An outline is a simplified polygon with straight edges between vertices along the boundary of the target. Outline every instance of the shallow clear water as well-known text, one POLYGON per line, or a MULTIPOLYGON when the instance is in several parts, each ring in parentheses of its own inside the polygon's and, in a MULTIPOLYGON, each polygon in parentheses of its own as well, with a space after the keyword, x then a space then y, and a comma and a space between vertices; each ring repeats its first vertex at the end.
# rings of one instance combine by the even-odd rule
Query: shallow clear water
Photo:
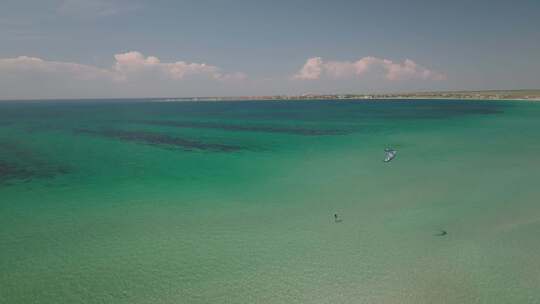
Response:
POLYGON ((400 101, 344 102, 326 101, 298 102, 226 102, 162 103, 139 101, 30 102, 0 102, 0 303, 540 303, 540 187, 540 134, 540 104, 526 102, 400 101), (391 163, 383 163, 386 146, 399 151, 391 163), (335 224, 333 214, 338 213, 342 221, 335 224), (437 236, 443 229, 449 234, 437 236))

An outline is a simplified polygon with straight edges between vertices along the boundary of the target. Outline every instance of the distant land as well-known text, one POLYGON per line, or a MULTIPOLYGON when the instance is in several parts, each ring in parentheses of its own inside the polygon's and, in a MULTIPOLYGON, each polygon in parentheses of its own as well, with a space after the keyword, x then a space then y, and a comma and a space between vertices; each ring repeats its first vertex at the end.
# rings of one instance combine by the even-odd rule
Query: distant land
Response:
POLYGON ((223 101, 246 100, 347 100, 370 99, 449 99, 472 100, 527 100, 540 101, 540 89, 534 89, 530 90, 496 90, 474 91, 442 91, 420 92, 398 93, 355 94, 313 94, 291 95, 248 96, 212 97, 189 97, 167 98, 157 98, 158 101, 223 101))
POLYGON ((0 102, 5 101, 25 100, 29 101, 46 100, 62 101, 85 100, 91 101, 112 100, 146 101, 150 100, 158 102, 204 101, 246 101, 250 100, 271 101, 291 101, 314 100, 379 100, 383 99, 390 100, 427 99, 469 100, 519 100, 540 101, 540 89, 530 89, 526 90, 501 90, 467 91, 433 91, 419 92, 397 93, 383 93, 329 94, 317 94, 307 93, 299 95, 274 95, 232 96, 211 96, 203 97, 199 96, 191 97, 152 97, 98 98, 58 98, 54 99, 50 98, 42 99, 0 99, 0 102))

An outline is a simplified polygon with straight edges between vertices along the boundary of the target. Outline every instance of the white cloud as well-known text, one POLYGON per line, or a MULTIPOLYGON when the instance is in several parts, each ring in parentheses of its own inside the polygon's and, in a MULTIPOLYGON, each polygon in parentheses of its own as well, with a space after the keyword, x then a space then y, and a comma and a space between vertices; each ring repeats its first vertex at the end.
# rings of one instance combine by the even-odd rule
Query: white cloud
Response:
POLYGON ((293 76, 296 79, 303 79, 308 80, 319 79, 321 75, 324 66, 321 57, 314 57, 308 59, 305 64, 302 68, 297 74, 293 76))
POLYGON ((234 73, 230 74, 224 73, 216 66, 210 65, 203 63, 188 63, 183 61, 179 61, 170 63, 162 63, 159 58, 152 56, 145 57, 141 52, 133 51, 114 55, 115 62, 110 70, 89 65, 67 62, 47 61, 40 58, 23 56, 0 59, 0 73, 11 72, 30 72, 52 74, 60 74, 75 79, 89 80, 96 79, 119 81, 128 81, 140 79, 148 76, 152 77, 156 75, 162 76, 163 79, 180 80, 196 76, 214 80, 224 81, 242 79, 246 76, 241 73, 234 73))
POLYGON ((135 51, 115 55, 116 62, 113 67, 113 71, 117 74, 117 79, 124 80, 129 80, 130 77, 146 73, 158 73, 171 79, 178 80, 197 75, 206 77, 212 79, 224 81, 227 80, 240 79, 246 77, 240 73, 226 74, 222 73, 218 67, 204 63, 189 63, 182 61, 178 61, 170 63, 163 63, 156 57, 152 56, 144 57, 144 55, 135 51))
POLYGON ((381 71, 385 79, 392 81, 417 79, 424 80, 443 80, 447 78, 444 74, 430 70, 420 65, 409 59, 405 60, 401 63, 386 59, 376 57, 368 56, 353 62, 347 61, 325 61, 320 57, 309 58, 299 72, 293 75, 293 79, 304 80, 315 80, 325 77, 333 79, 340 79, 367 76, 369 74, 375 74, 381 71))
POLYGON ((195 63, 182 61, 164 62, 154 56, 145 56, 139 52, 133 51, 114 55, 115 60, 110 68, 104 68, 92 65, 69 62, 53 61, 35 57, 21 56, 13 58, 0 58, 0 98, 54 98, 105 97, 158 96, 179 96, 229 94, 243 87, 246 78, 245 74, 236 72, 226 73, 216 66, 204 63, 195 63))
POLYGON ((144 55, 138 52, 129 52, 125 53, 113 55, 117 62, 114 65, 113 70, 118 74, 119 78, 125 80, 134 75, 150 72, 156 72, 172 79, 178 80, 195 75, 204 75, 212 79, 221 80, 227 78, 227 75, 223 75, 220 71, 218 67, 204 63, 188 63, 183 61, 179 61, 168 63, 163 63, 156 57, 152 56, 144 57, 144 55))

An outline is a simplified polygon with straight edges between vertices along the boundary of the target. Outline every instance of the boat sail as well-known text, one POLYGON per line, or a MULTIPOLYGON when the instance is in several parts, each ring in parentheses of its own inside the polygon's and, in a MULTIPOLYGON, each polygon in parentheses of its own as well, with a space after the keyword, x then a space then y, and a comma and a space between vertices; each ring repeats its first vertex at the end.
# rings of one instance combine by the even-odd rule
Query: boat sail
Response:
POLYGON ((386 154, 384 160, 384 162, 388 162, 392 161, 395 157, 397 153, 397 151, 393 149, 389 148, 387 148, 384 150, 386 154))

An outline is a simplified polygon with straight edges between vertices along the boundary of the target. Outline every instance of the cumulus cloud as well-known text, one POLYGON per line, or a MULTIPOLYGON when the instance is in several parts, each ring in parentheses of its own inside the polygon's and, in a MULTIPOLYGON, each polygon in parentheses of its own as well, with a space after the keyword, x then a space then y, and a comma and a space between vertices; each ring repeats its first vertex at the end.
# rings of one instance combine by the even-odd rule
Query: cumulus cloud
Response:
POLYGON ((309 58, 304 65, 293 77, 293 79, 302 80, 315 80, 325 77, 333 79, 342 79, 347 78, 360 77, 381 72, 386 79, 391 81, 416 79, 423 80, 443 80, 447 77, 443 74, 426 68, 409 59, 407 59, 402 62, 393 62, 392 60, 368 56, 353 62, 349 61, 325 61, 320 57, 309 58))
POLYGON ((218 67, 204 63, 189 63, 182 61, 178 61, 170 63, 162 63, 157 57, 151 56, 146 57, 139 52, 133 51, 119 54, 114 55, 116 62, 113 67, 113 70, 116 74, 118 80, 127 80, 131 76, 143 73, 158 73, 171 79, 180 80, 194 75, 204 76, 216 80, 222 80, 241 79, 245 77, 242 73, 226 74, 222 73, 218 67))
POLYGON ((108 67, 102 67, 93 65, 70 62, 54 61, 35 57, 23 56, 11 58, 0 58, 0 99, 65 98, 124 97, 165 96, 210 96, 237 93, 243 87, 247 78, 243 73, 234 72, 229 73, 214 65, 203 63, 180 61, 163 61, 155 56, 146 56, 138 52, 133 51, 114 55, 114 62, 108 67))
POLYGON ((241 79, 245 78, 245 75, 241 73, 224 73, 216 66, 210 65, 203 63, 189 63, 182 61, 173 62, 171 63, 161 62, 159 58, 152 56, 145 57, 141 52, 132 51, 114 55, 115 61, 112 67, 108 69, 82 64, 67 62, 48 61, 40 58, 23 56, 0 59, 0 73, 11 72, 29 72, 41 74, 45 73, 50 74, 62 75, 73 79, 90 80, 95 79, 108 80, 122 82, 143 78, 147 76, 153 77, 157 75, 165 79, 176 80, 181 80, 196 76, 214 80, 223 81, 241 79))
POLYGON ((297 74, 293 76, 296 79, 303 79, 308 80, 319 79, 323 70, 324 65, 321 57, 314 57, 308 59, 302 68, 297 74))

